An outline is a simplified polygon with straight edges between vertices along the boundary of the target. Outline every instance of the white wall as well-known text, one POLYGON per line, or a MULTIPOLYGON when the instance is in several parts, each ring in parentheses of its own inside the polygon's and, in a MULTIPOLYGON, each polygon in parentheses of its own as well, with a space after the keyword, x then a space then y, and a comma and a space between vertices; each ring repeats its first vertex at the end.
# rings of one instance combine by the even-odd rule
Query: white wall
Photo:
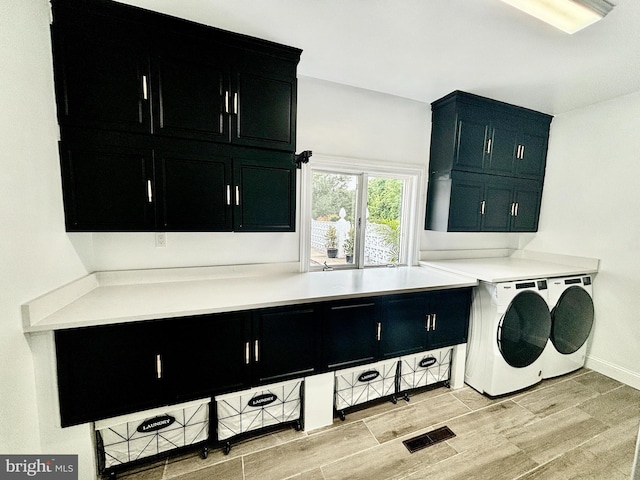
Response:
POLYGON ((533 250, 600 258, 600 270, 594 281, 595 326, 587 365, 597 370, 640 388, 640 214, 639 178, 640 171, 640 91, 633 94, 554 117, 552 125, 539 231, 526 248, 533 250))
POLYGON ((0 56, 3 65, 0 77, 0 129, 2 136, 0 191, 0 358, 0 453, 38 453, 47 446, 41 445, 37 396, 38 387, 29 343, 22 331, 20 304, 85 274, 86 270, 77 255, 64 230, 58 155, 49 28, 49 9, 47 0, 3 0, 0 4, 0 56))

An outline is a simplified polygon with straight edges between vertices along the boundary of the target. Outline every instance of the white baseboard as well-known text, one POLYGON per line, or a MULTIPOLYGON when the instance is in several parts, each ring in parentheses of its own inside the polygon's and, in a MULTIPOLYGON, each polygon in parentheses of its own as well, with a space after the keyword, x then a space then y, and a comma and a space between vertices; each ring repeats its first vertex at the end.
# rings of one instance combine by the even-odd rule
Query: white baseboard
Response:
POLYGON ((640 372, 635 372, 620 366, 599 358, 589 355, 586 358, 585 367, 595 371, 626 384, 636 389, 640 390, 640 372))

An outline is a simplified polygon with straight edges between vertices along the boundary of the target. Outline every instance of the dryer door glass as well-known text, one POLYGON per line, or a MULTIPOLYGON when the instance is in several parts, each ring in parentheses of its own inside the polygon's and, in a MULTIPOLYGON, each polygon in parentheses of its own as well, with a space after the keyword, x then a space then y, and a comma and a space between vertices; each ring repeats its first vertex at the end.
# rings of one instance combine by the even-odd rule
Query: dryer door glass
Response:
POLYGON ((541 354, 548 340, 551 329, 551 317, 547 303, 541 296, 529 289, 520 293, 512 300, 498 326, 498 346, 503 357, 510 366, 519 368, 531 365, 541 354))
POLYGON ((570 354, 576 352, 586 341, 592 328, 594 317, 594 306, 591 297, 583 288, 576 286, 572 286, 563 292, 556 306, 552 312, 552 323, 551 340, 558 352, 562 354, 570 354))

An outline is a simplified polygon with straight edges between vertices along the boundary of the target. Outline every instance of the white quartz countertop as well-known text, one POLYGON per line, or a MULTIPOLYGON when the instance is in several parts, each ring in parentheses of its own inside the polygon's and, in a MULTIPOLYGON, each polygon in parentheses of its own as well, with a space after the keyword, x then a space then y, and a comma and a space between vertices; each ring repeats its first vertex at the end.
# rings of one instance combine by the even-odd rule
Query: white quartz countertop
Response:
POLYGON ((598 260, 594 259, 557 255, 537 255, 529 254, 490 258, 470 258, 448 259, 421 261, 420 264, 429 268, 472 277, 485 282, 495 283, 511 281, 570 276, 582 274, 595 274, 598 270, 598 260))
POLYGON ((397 293, 457 288, 477 285, 477 279, 443 270, 418 267, 394 267, 305 273, 279 272, 245 275, 206 275, 197 270, 186 275, 171 275, 164 272, 141 275, 114 274, 108 275, 94 273, 23 305, 23 325, 25 332, 45 331, 86 326, 252 309, 258 308, 397 293))

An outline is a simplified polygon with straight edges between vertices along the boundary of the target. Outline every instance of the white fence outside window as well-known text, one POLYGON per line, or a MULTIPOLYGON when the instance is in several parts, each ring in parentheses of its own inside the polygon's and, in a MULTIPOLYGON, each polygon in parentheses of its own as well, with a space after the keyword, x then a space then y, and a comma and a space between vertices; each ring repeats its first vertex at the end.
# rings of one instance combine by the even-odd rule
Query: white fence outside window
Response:
MULTIPOLYGON (((370 223, 366 229, 365 240, 365 264, 383 264, 391 262, 395 255, 394 249, 398 249, 387 242, 388 234, 392 229, 387 225, 370 223)), ((341 219, 336 222, 312 220, 311 231, 311 248, 319 250, 326 250, 326 234, 331 226, 336 227, 338 252, 337 258, 344 258, 345 254, 343 244, 351 227, 351 222, 341 219)))

